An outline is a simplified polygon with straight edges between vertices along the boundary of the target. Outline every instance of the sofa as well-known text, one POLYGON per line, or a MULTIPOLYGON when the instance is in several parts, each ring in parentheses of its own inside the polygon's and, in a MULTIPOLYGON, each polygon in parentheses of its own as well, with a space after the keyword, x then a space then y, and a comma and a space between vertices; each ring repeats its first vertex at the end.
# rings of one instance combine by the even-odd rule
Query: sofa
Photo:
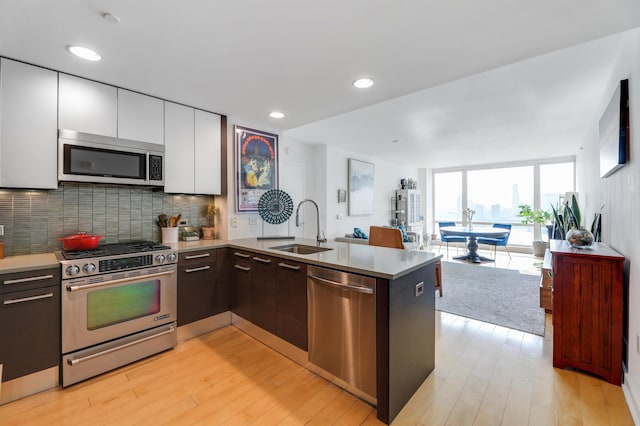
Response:
MULTIPOLYGON (((345 234, 344 237, 336 237, 335 240, 337 242, 342 242, 354 244, 359 244, 368 245, 368 239, 356 238, 353 233, 349 234, 345 234)), ((409 241, 403 243, 406 250, 416 250, 419 246, 417 240, 417 233, 413 232, 406 232, 408 237, 409 241)))

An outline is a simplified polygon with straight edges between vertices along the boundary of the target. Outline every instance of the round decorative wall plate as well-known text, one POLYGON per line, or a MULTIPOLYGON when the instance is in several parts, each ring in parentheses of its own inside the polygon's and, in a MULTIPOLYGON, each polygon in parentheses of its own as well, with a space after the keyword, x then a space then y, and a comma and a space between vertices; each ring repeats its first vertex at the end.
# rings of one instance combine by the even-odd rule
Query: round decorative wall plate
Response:
POLYGON ((270 224, 280 224, 286 221, 291 217, 293 210, 293 202, 290 196, 284 191, 277 189, 272 189, 264 193, 260 198, 258 202, 258 211, 261 218, 266 222, 270 224))

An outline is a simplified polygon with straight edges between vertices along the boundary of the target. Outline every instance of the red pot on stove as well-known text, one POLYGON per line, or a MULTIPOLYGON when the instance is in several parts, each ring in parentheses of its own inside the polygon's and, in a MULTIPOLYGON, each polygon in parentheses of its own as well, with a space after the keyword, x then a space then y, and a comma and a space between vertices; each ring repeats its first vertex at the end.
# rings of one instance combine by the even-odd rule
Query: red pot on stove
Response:
POLYGON ((98 246, 99 240, 104 237, 102 235, 96 236, 79 232, 78 234, 70 236, 59 238, 59 240, 63 242, 63 249, 69 251, 90 250, 94 249, 98 246))

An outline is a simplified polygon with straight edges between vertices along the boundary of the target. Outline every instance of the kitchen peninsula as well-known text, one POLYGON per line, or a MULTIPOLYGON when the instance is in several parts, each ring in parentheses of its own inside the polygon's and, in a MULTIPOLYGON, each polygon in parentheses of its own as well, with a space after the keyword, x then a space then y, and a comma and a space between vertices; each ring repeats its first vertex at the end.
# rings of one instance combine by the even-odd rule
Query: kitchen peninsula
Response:
MULTIPOLYGON (((244 239, 228 241, 218 240, 182 242, 171 246, 178 252, 178 332, 215 318, 215 328, 232 324, 304 366, 343 387, 376 406, 379 420, 390 423, 434 368, 435 310, 435 282, 435 263, 438 257, 431 253, 334 242, 320 244, 323 251, 307 254, 292 253, 291 246, 317 248, 315 240, 269 240, 244 239), (369 333, 374 336, 372 349, 366 353, 373 361, 373 392, 348 386, 349 378, 332 377, 312 362, 309 348, 312 336, 306 332, 312 328, 308 323, 307 286, 309 271, 316 268, 342 273, 375 283, 370 295, 373 312, 369 321, 350 324, 342 323, 328 330, 332 334, 338 334, 348 327, 357 335, 369 333), (188 318, 181 323, 181 312, 190 315, 199 309, 198 293, 189 294, 189 283, 195 283, 197 290, 208 292, 215 301, 215 306, 205 314, 203 320, 188 318), (183 281, 184 271, 196 271, 183 281), (188 293, 181 300, 181 291, 188 293), (210 278, 198 278, 200 273, 210 278)), ((12 256, 0 261, 0 273, 4 276, 55 267, 54 255, 12 256)), ((51 376, 58 368, 47 368, 47 382, 34 392, 56 386, 58 381, 51 376)), ((338 312, 318 318, 339 318, 338 312)))
MULTIPOLYGON (((328 378, 377 406, 378 418, 386 423, 390 423, 434 368, 435 352, 435 264, 439 256, 426 252, 394 249, 364 245, 332 242, 323 243, 319 246, 330 250, 308 254, 297 254, 290 252, 292 246, 317 247, 315 240, 267 240, 243 239, 228 241, 230 262, 235 270, 229 281, 235 284, 236 293, 231 292, 230 300, 233 324, 260 339, 261 331, 244 321, 247 315, 256 316, 254 311, 247 307, 246 299, 255 300, 245 296, 254 291, 253 287, 265 279, 269 274, 262 268, 258 280, 245 277, 252 267, 264 267, 266 261, 281 267, 283 273, 288 267, 300 268, 301 276, 293 281, 294 287, 281 289, 288 292, 301 289, 306 302, 306 292, 312 293, 312 270, 323 268, 375 279, 375 305, 371 323, 357 321, 342 323, 339 327, 360 327, 348 333, 362 334, 375 323, 375 358, 373 362, 375 370, 375 402, 366 396, 367 392, 360 392, 339 379, 328 378)), ((323 369, 318 370, 313 364, 312 348, 307 348, 305 340, 303 345, 296 345, 305 352, 292 358, 327 377, 323 369)), ((313 342, 314 316, 312 300, 308 300, 309 306, 309 324, 306 323, 306 310, 303 315, 309 332, 308 341, 313 342)), ((352 360, 346 360, 337 370, 349 370, 351 376, 363 375, 358 371, 350 371, 352 360)), ((291 284, 291 279, 278 276, 274 285, 291 284)), ((319 318, 339 316, 340 312, 328 311, 319 318)), ((359 351, 348 343, 351 352, 359 351)), ((287 324, 283 323, 282 331, 287 331, 287 324)), ((280 330, 279 323, 275 324, 276 331, 280 330)), ((342 330, 331 330, 337 334, 342 330)), ((339 306, 344 306, 345 300, 339 306)))

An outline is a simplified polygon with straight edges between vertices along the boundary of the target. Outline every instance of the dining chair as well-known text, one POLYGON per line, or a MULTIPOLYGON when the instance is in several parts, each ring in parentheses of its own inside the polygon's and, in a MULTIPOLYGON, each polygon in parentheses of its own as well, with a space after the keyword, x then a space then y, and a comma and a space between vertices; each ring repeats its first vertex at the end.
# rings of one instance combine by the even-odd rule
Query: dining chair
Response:
POLYGON ((443 297, 442 280, 442 266, 441 259, 436 260, 435 269, 435 288, 439 293, 439 297, 443 297))
POLYGON ((398 228, 391 228, 376 226, 371 226, 369 232, 369 245, 379 246, 393 248, 404 249, 402 234, 398 228))
MULTIPOLYGON (((440 221, 439 223, 440 235, 441 242, 446 243, 447 251, 447 258, 449 257, 448 248, 449 243, 457 243, 461 242, 466 244, 467 240, 465 236, 448 236, 443 234, 440 228, 445 227, 452 227, 457 225, 452 221, 448 222, 440 221)), ((456 244, 456 254, 458 254, 458 245, 456 244)), ((438 251, 440 252, 442 246, 441 244, 438 251)))
POLYGON ((498 246, 503 246, 510 259, 511 259, 511 256, 507 246, 510 233, 512 226, 511 224, 494 223, 492 227, 495 228, 499 228, 508 229, 509 233, 505 236, 501 238, 497 238, 477 237, 477 244, 484 244, 489 245, 490 251, 493 245, 494 257, 495 260, 497 254, 496 250, 498 246))

